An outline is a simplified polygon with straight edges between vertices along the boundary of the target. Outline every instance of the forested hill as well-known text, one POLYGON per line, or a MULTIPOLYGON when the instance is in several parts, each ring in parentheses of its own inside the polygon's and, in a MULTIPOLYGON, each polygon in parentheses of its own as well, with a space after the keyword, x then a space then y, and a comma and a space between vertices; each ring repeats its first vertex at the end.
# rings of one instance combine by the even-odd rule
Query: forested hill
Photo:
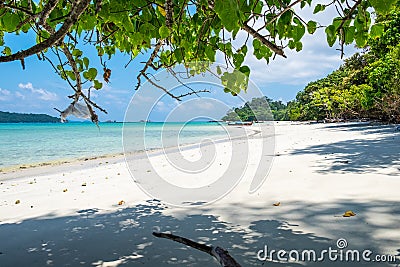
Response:
POLYGON ((230 110, 227 113, 222 119, 224 121, 239 121, 237 120, 246 121, 264 121, 277 120, 275 121, 284 120, 288 120, 287 113, 287 108, 286 104, 279 100, 277 101, 264 96, 259 98, 254 98, 250 101, 246 102, 242 107, 237 107, 230 110))
POLYGON ((36 123, 51 122, 53 123, 60 122, 60 119, 55 117, 50 116, 46 114, 30 114, 16 113, 4 112, 0 111, 0 123, 18 123, 23 122, 25 123, 32 122, 36 123))
POLYGON ((326 77, 308 84, 304 90, 298 93, 295 100, 288 103, 288 116, 290 120, 325 120, 370 119, 396 123, 400 123, 400 10, 399 1, 396 8, 386 16, 377 16, 375 31, 382 31, 382 35, 378 38, 369 38, 368 46, 363 53, 354 55, 345 61, 341 67, 326 77))

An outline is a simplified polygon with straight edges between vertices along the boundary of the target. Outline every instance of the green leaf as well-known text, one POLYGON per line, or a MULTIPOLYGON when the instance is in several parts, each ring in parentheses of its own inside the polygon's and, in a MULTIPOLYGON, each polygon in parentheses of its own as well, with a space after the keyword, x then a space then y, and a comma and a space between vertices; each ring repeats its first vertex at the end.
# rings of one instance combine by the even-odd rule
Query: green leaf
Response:
POLYGON ((369 0, 369 1, 374 9, 378 12, 377 13, 383 14, 383 15, 388 13, 391 9, 393 5, 398 1, 396 0, 369 0))
POLYGON ((95 27, 97 22, 97 18, 94 16, 87 15, 83 15, 82 18, 82 23, 81 25, 84 30, 91 30, 95 27))
POLYGON ((313 34, 316 31, 317 27, 317 23, 314 21, 309 21, 307 24, 307 30, 309 34, 313 34))
POLYGON ((296 46, 295 44, 296 48, 297 53, 298 52, 301 51, 303 47, 302 42, 296 42, 296 46))
POLYGON ((220 75, 222 74, 222 71, 220 67, 221 66, 217 66, 217 74, 220 75))
POLYGON ((357 31, 356 36, 355 34, 356 45, 361 48, 365 46, 367 42, 367 34, 363 31, 357 31))
POLYGON ((102 83, 95 79, 94 82, 94 88, 97 90, 101 89, 103 85, 102 83))
POLYGON ((305 27, 301 24, 297 25, 299 26, 294 26, 292 32, 292 36, 294 40, 294 41, 298 42, 303 37, 305 33, 305 27))
POLYGON ((87 69, 89 65, 89 59, 86 57, 83 58, 83 64, 84 62, 85 69, 87 69))
POLYGON ((288 47, 291 49, 295 49, 296 47, 296 43, 292 40, 290 40, 288 44, 288 47))
POLYGON ((3 49, 2 53, 7 56, 11 55, 12 52, 11 51, 10 47, 7 47, 7 46, 3 49))
POLYGON ((76 57, 78 57, 82 56, 83 52, 82 51, 78 49, 74 49, 72 52, 72 55, 76 57))
POLYGON ((384 26, 381 24, 376 24, 372 26, 370 32, 370 37, 374 39, 375 39, 379 38, 382 34, 384 30, 384 26))
POLYGON ((246 55, 248 50, 247 45, 243 45, 237 52, 239 52, 243 54, 244 55, 246 55))
POLYGON ((233 61, 236 68, 239 68, 244 61, 244 55, 239 53, 238 54, 234 54, 233 57, 233 61))
POLYGON ((345 36, 345 44, 350 44, 354 41, 355 29, 357 29, 353 26, 351 26, 347 28, 344 28, 345 36))
POLYGON ((20 22, 20 19, 18 15, 19 14, 7 12, 2 18, 2 23, 5 30, 5 31, 10 32, 12 32, 16 30, 16 28, 20 22))
POLYGON ((240 72, 244 74, 248 77, 249 77, 250 73, 250 68, 247 66, 241 66, 239 69, 240 72))
POLYGON ((317 4, 315 8, 313 13, 315 14, 319 12, 324 11, 326 6, 321 4, 317 4))
POLYGON ((164 25, 160 27, 159 30, 160 37, 163 39, 167 38, 170 34, 170 30, 164 25))
POLYGON ((253 39, 253 46, 254 50, 258 50, 262 45, 262 43, 257 39, 253 39))
POLYGON ((207 57, 211 62, 215 62, 215 58, 216 52, 210 45, 207 45, 205 49, 205 53, 207 57))
POLYGON ((327 37, 327 41, 330 47, 332 47, 334 44, 336 40, 337 36, 336 37, 335 26, 333 25, 329 25, 325 30, 326 35, 327 37))
POLYGON ((123 18, 123 25, 124 29, 128 32, 134 32, 135 30, 135 28, 128 14, 127 12, 123 18))
POLYGON ((174 54, 176 59, 178 63, 181 63, 183 61, 184 55, 184 49, 182 48, 178 48, 174 50, 174 54))
POLYGON ((90 68, 89 70, 83 73, 84 78, 85 78, 92 81, 96 78, 97 74, 97 69, 93 68, 90 68))
POLYGON ((66 71, 67 76, 72 80, 75 81, 76 79, 76 77, 73 71, 66 71))
POLYGON ((230 32, 234 30, 239 28, 239 18, 240 20, 238 1, 236 0, 215 0, 214 8, 224 27, 230 32))
POLYGON ((262 12, 263 4, 263 2, 261 1, 257 1, 257 3, 254 9, 254 13, 259 14, 262 12))
POLYGON ((292 12, 289 11, 284 13, 280 16, 279 21, 284 25, 290 24, 290 23, 292 19, 292 12))

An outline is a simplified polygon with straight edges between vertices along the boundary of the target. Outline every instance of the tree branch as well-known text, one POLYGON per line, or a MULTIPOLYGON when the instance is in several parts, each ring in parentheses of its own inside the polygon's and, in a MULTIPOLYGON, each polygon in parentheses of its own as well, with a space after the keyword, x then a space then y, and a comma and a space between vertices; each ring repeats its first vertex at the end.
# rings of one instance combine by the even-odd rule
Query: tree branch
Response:
POLYGON ((60 1, 58 0, 49 0, 49 1, 44 7, 41 13, 40 14, 38 22, 38 25, 44 25, 45 23, 45 22, 50 14, 54 9, 58 3, 60 1))
POLYGON ((76 62, 73 57, 66 44, 63 44, 62 47, 63 52, 65 55, 71 67, 75 77, 76 81, 76 98, 74 99, 78 99, 82 91, 82 83, 80 74, 78 70, 76 62))
POLYGON ((164 238, 172 240, 176 242, 181 243, 188 246, 207 253, 208 254, 212 256, 224 267, 240 267, 242 266, 238 263, 236 261, 233 257, 229 255, 228 251, 220 247, 216 246, 217 247, 210 246, 203 244, 198 243, 186 238, 171 234, 165 233, 163 233, 153 232, 153 235, 160 238, 164 238))
POLYGON ((145 64, 144 68, 142 69, 137 77, 138 82, 136 87, 135 90, 138 90, 141 84, 141 79, 140 81, 141 76, 143 76, 148 80, 150 79, 144 75, 147 75, 145 74, 149 66, 151 66, 154 60, 157 55, 159 50, 161 47, 163 43, 163 39, 160 39, 157 43, 151 55, 148 60, 145 64))
POLYGON ((294 2, 288 6, 284 9, 282 11, 269 21, 268 21, 267 25, 268 25, 273 22, 278 18, 284 14, 286 12, 292 8, 292 7, 301 2, 305 0, 298 0, 294 2))
POLYGON ((253 38, 257 39, 270 49, 275 53, 285 58, 286 58, 286 54, 285 56, 283 49, 281 48, 269 41, 255 30, 246 24, 243 24, 242 29, 249 33, 249 34, 253 36, 253 38))
POLYGON ((88 6, 91 0, 82 0, 77 4, 76 4, 72 10, 70 15, 65 21, 58 31, 57 31, 51 36, 47 39, 42 42, 31 47, 25 50, 23 50, 8 56, 0 56, 0 62, 9 62, 22 59, 38 53, 52 46, 58 42, 63 39, 70 29, 72 25, 74 25, 81 15, 85 10, 88 6))

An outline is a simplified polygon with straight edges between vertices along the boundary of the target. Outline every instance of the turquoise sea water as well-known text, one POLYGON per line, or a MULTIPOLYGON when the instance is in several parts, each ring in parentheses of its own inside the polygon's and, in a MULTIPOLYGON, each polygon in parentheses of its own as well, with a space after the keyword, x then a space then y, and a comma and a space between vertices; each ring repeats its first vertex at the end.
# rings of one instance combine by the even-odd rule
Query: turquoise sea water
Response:
MULTIPOLYGON (((6 123, 0 125, 0 168, 10 166, 79 158, 120 153, 124 152, 122 138, 124 123, 100 123, 98 128, 92 123, 66 123, 62 124, 42 123, 6 123)), ((203 138, 222 138, 227 136, 223 126, 217 123, 196 122, 186 124, 180 123, 127 123, 124 130, 125 142, 125 151, 133 152, 142 150, 173 146, 200 142, 203 138)))

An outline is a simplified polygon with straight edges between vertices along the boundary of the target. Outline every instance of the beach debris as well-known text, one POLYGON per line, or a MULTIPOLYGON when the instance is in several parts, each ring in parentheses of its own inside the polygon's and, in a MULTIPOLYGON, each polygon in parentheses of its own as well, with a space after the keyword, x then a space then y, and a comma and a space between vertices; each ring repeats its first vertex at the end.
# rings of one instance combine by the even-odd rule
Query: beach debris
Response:
POLYGON ((221 266, 228 267, 241 267, 241 265, 230 255, 228 251, 221 247, 217 246, 211 246, 203 244, 198 243, 189 239, 168 233, 153 232, 152 234, 156 237, 169 239, 174 241, 188 246, 193 248, 207 253, 215 258, 219 262, 221 266))
POLYGON ((81 186, 87 186, 86 182, 81 184, 83 185, 81 186))
POLYGON ((120 173, 117 173, 117 175, 120 175, 120 173))
POLYGON ((20 200, 19 199, 15 201, 15 204, 20 204, 20 200))
POLYGON ((275 202, 277 203, 273 203, 273 206, 280 206, 281 202, 275 202))
POLYGON ((122 205, 126 202, 123 200, 122 200, 118 202, 118 205, 122 205))
POLYGON ((79 103, 71 103, 65 110, 60 112, 60 114, 61 122, 65 122, 67 120, 66 118, 71 115, 72 115, 78 118, 86 119, 90 119, 91 117, 89 109, 86 105, 79 103))
POLYGON ((64 189, 63 192, 67 192, 68 190, 69 189, 64 189))
POLYGON ((345 212, 342 216, 345 217, 351 217, 356 215, 353 211, 349 210, 345 212))
POLYGON ((31 205, 30 208, 33 208, 33 205, 31 205))

